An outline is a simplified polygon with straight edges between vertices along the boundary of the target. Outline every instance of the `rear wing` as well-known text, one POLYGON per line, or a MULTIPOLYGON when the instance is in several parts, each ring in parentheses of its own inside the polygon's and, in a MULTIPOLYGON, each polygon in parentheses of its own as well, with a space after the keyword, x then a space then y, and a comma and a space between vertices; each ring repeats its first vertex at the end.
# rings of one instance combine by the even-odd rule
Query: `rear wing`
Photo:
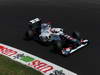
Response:
POLYGON ((35 19, 28 21, 31 22, 32 24, 35 23, 36 23, 40 21, 40 19, 39 18, 35 18, 35 19))

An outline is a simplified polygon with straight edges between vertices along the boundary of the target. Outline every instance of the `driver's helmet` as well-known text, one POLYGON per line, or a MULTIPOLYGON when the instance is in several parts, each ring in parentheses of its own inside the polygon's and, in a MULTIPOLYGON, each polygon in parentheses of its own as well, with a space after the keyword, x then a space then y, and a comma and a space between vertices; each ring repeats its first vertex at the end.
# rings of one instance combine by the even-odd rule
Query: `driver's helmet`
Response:
POLYGON ((47 23, 42 23, 41 26, 41 28, 51 28, 51 25, 47 23))

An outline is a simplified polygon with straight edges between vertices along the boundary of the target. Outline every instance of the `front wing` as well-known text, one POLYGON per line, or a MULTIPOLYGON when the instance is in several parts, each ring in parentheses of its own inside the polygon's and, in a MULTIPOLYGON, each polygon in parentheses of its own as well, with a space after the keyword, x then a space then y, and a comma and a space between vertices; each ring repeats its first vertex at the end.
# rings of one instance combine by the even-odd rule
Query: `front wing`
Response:
MULTIPOLYGON (((64 49, 62 50, 61 51, 63 55, 68 55, 74 52, 83 47, 87 45, 89 43, 84 43, 86 44, 81 44, 81 45, 73 49, 68 50, 70 49, 68 47, 65 51, 64 49)), ((89 40, 85 40, 83 41, 87 41, 89 40)))

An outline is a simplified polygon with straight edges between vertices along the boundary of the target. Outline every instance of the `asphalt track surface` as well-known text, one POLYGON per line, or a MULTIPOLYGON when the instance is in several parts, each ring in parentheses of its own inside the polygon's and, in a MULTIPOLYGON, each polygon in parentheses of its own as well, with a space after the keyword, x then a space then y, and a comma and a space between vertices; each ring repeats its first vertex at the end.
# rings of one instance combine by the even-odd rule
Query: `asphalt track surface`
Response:
POLYGON ((89 1, 83 0, 69 0, 65 2, 63 1, 65 0, 60 1, 60 0, 57 1, 53 0, 50 1, 46 0, 40 0, 28 1, 20 0, 15 1, 11 0, 1 0, 0 3, 0 42, 3 43, 7 44, 30 53, 45 59, 59 65, 76 73, 79 75, 100 75, 100 9, 99 0, 98 1, 88 0, 89 1), (65 31, 69 33, 74 31, 78 31, 81 33, 82 37, 85 37, 90 40, 90 44, 86 47, 82 49, 74 54, 68 57, 64 57, 60 55, 52 53, 50 50, 52 50, 48 47, 42 46, 42 45, 34 41, 27 41, 23 40, 23 38, 24 34, 28 27, 27 22, 33 18, 36 18, 34 17, 39 17, 43 19, 45 21, 43 22, 51 21, 55 27, 60 27, 64 28, 65 31))

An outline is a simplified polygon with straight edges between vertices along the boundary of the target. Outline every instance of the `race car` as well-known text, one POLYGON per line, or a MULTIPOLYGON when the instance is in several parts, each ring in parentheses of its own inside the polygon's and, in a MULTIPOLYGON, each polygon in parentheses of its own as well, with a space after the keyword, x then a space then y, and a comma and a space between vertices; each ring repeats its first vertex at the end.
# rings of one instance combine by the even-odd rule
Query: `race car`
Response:
POLYGON ((25 38, 32 39, 37 40, 35 39, 39 40, 44 43, 51 43, 49 44, 53 46, 53 47, 57 52, 58 53, 65 55, 68 55, 74 52, 87 45, 88 44, 88 40, 86 39, 81 38, 79 32, 73 32, 72 35, 69 35, 63 32, 65 31, 61 28, 57 28, 53 27, 52 26, 50 22, 44 23, 41 22, 43 21, 39 18, 35 18, 35 19, 29 21, 30 25, 29 24, 29 29, 27 31, 25 36, 27 37, 25 38))

